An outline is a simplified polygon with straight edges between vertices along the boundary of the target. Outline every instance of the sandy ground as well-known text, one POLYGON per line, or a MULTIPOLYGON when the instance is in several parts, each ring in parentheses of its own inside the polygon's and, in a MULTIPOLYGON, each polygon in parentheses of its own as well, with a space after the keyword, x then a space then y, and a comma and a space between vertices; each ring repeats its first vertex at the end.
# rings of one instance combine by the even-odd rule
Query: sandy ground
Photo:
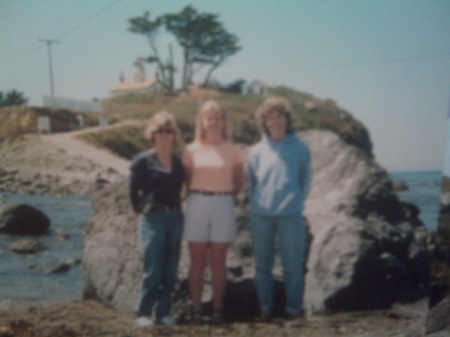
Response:
POLYGON ((291 321, 277 321, 270 323, 256 323, 252 322, 228 323, 222 326, 213 326, 206 324, 201 326, 179 325, 171 327, 166 327, 159 325, 147 328, 138 328, 135 322, 135 318, 131 314, 118 312, 95 301, 82 301, 76 302, 33 305, 0 306, 0 337, 72 337, 85 336, 132 337, 155 336, 276 336, 331 337, 337 336, 358 337, 365 337, 369 336, 378 337, 416 337, 424 335, 423 316, 415 309, 424 305, 423 301, 413 306, 397 306, 389 310, 346 313, 322 316, 312 316, 291 321))

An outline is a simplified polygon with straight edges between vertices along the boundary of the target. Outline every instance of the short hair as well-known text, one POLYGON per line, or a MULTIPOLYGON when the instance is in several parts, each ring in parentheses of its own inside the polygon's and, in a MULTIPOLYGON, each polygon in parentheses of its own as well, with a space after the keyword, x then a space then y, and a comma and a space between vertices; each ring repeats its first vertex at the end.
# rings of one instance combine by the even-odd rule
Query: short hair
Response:
POLYGON ((201 105, 197 114, 196 120, 195 135, 194 142, 201 142, 205 135, 202 125, 202 120, 205 114, 210 111, 213 110, 219 111, 221 113, 224 123, 223 129, 222 136, 225 141, 230 139, 229 133, 228 122, 228 117, 226 112, 216 100, 212 99, 209 99, 201 105))
POLYGON ((177 124, 176 120, 172 113, 164 110, 156 113, 152 116, 148 123, 144 134, 146 138, 152 142, 154 142, 154 134, 159 130, 164 127, 168 127, 174 130, 175 134, 175 142, 179 141, 180 137, 180 131, 177 124))
POLYGON ((286 126, 286 133, 289 133, 293 131, 292 112, 291 106, 289 102, 285 98, 278 96, 271 96, 266 98, 263 102, 257 109, 255 113, 256 121, 261 131, 268 135, 269 133, 266 126, 266 120, 269 112, 274 110, 282 114, 286 117, 287 121, 286 126))

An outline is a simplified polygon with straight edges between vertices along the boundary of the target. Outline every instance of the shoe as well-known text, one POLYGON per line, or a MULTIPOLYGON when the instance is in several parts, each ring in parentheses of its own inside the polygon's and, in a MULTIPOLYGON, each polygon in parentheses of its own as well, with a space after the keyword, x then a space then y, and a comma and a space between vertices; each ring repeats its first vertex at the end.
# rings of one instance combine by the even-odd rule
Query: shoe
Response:
POLYGON ((171 316, 170 315, 166 315, 160 319, 160 323, 163 325, 168 326, 172 326, 176 324, 176 320, 171 316))
POLYGON ((224 318, 222 314, 221 310, 214 310, 213 314, 211 318, 211 323, 214 325, 223 325, 225 322, 224 318))
POLYGON ((152 322, 151 318, 143 316, 139 316, 141 317, 138 317, 137 322, 138 326, 142 328, 149 327, 154 325, 153 320, 152 322))
POLYGON ((191 317, 190 324, 193 325, 201 325, 203 322, 202 315, 200 311, 196 311, 194 312, 193 312, 191 317))
POLYGON ((257 322, 265 323, 273 321, 272 320, 272 316, 270 311, 266 310, 262 310, 259 315, 256 319, 257 322))

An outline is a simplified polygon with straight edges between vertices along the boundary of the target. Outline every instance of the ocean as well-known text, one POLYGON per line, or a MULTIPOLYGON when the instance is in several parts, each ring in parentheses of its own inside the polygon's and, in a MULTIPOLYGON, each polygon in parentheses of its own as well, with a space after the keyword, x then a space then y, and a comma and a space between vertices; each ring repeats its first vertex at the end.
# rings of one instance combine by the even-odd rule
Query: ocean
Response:
MULTIPOLYGON (((80 300, 82 296, 83 280, 82 268, 81 264, 75 265, 68 271, 56 274, 47 275, 31 267, 52 261, 64 262, 70 259, 82 260, 85 227, 91 215, 91 197, 79 195, 61 196, 29 195, 19 194, 0 194, 0 207, 6 204, 19 202, 28 204, 43 211, 51 220, 51 232, 47 235, 37 237, 38 241, 47 249, 34 255, 18 255, 11 252, 11 245, 22 237, 4 235, 0 235, 0 302, 5 303, 29 303, 80 300)), ((420 218, 430 230, 436 230, 439 207, 441 172, 395 172, 390 175, 396 179, 404 182, 409 186, 409 191, 397 192, 400 198, 415 204, 421 209, 420 218)))

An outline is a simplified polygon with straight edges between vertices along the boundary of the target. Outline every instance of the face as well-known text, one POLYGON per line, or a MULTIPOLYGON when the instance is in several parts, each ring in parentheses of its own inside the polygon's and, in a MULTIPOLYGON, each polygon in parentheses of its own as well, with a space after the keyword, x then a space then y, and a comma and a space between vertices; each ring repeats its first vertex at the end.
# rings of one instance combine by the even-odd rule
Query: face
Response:
POLYGON ((219 110, 213 109, 209 109, 203 116, 201 121, 202 129, 203 129, 205 133, 218 133, 222 134, 224 126, 224 120, 222 114, 219 110))
POLYGON ((168 126, 163 126, 154 132, 154 139, 155 145, 173 145, 175 138, 175 131, 172 127, 168 126))
POLYGON ((270 137, 275 140, 279 140, 283 138, 286 134, 287 118, 284 114, 276 110, 271 110, 267 115, 266 119, 265 120, 265 125, 268 131, 270 137))

